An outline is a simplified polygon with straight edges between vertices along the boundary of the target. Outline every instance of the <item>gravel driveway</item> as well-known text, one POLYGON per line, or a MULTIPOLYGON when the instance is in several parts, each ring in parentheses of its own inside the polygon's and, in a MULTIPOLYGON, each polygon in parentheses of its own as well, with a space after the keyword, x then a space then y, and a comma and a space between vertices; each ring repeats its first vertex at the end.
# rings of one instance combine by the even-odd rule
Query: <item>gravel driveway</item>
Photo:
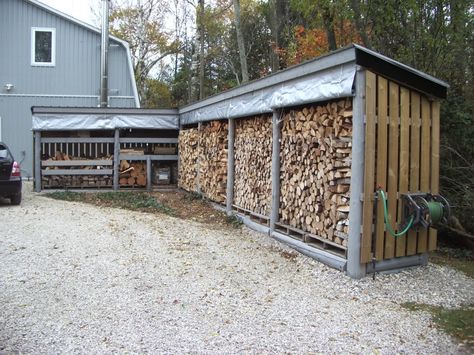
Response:
POLYGON ((294 254, 266 236, 244 229, 208 228, 202 224, 174 218, 54 200, 26 191, 22 205, 17 207, 0 204, 0 353, 195 353, 286 353, 449 354, 463 351, 455 341, 435 327, 427 313, 406 311, 399 304, 409 301, 452 307, 474 302, 474 281, 456 271, 436 265, 413 269, 394 275, 379 275, 375 282, 371 278, 355 281, 306 257, 294 254))

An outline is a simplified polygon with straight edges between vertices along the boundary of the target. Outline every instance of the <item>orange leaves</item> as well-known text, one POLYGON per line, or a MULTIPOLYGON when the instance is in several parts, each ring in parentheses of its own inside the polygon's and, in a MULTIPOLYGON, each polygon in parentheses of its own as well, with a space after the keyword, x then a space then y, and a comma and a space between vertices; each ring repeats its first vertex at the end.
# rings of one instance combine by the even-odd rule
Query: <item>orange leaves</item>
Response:
MULTIPOLYGON (((302 26, 295 26, 294 31, 294 40, 290 44, 286 50, 279 48, 276 51, 283 59, 287 66, 297 64, 316 57, 328 52, 328 41, 326 31, 322 28, 306 29, 302 26)), ((354 42, 360 42, 360 39, 353 25, 349 20, 342 21, 339 25, 334 28, 338 47, 342 47, 354 42)))

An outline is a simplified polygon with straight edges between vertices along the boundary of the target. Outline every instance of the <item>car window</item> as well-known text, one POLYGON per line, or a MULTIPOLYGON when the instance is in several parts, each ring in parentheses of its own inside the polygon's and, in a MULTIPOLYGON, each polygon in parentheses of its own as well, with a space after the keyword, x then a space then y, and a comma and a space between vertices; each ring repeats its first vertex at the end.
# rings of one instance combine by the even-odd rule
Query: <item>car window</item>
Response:
POLYGON ((0 145, 0 159, 4 159, 9 157, 9 153, 5 146, 0 145))

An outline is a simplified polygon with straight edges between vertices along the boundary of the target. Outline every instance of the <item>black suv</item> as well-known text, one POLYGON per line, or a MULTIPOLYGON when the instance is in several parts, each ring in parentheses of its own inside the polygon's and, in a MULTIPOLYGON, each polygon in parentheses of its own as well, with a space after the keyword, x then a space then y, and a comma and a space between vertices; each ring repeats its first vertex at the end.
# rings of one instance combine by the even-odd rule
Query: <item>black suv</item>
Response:
POLYGON ((12 205, 19 205, 21 202, 21 196, 22 184, 20 166, 14 159, 11 153, 6 144, 0 142, 0 197, 5 197, 10 199, 12 205))

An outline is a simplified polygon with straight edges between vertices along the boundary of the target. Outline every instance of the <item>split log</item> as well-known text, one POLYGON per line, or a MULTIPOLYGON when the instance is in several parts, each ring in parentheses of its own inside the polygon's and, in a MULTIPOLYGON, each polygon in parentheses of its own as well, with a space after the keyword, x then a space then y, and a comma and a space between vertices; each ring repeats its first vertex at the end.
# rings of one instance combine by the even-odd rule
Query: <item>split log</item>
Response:
POLYGON ((199 147, 198 151, 199 159, 199 182, 201 191, 205 196, 214 201, 221 203, 225 202, 226 196, 227 172, 228 127, 227 121, 212 121, 202 124, 199 134, 199 147))
POLYGON ((235 169, 234 184, 234 204, 247 210, 263 215, 269 215, 271 206, 271 171, 272 149, 272 116, 255 116, 257 117, 236 120, 234 150, 235 169))
POLYGON ((352 103, 350 99, 334 101, 323 105, 305 107, 298 110, 291 110, 285 114, 283 119, 280 156, 281 164, 280 222, 327 239, 343 245, 347 244, 344 238, 348 231, 348 222, 350 183, 350 171, 352 155, 351 139, 352 135, 352 103))
POLYGON ((178 186, 183 189, 193 192, 197 191, 197 173, 198 149, 199 134, 197 128, 189 128, 191 129, 180 130, 179 135, 179 158, 178 181, 178 186))

